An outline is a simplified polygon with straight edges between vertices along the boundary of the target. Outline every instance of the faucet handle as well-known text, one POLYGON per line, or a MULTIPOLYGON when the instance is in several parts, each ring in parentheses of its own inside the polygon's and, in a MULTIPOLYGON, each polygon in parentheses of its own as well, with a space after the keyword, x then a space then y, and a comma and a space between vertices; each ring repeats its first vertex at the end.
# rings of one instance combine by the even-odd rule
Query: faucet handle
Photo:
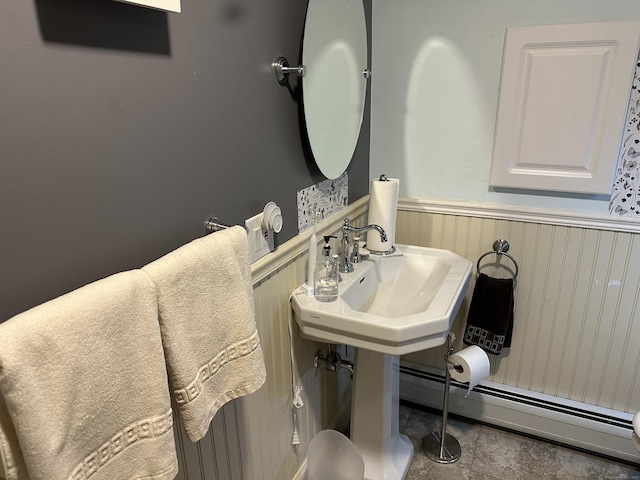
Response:
POLYGON ((353 238, 353 245, 350 259, 354 263, 361 263, 362 260, 361 257, 359 249, 359 244, 360 238, 361 237, 357 236, 353 238))
POLYGON ((349 218, 345 218, 342 228, 342 241, 341 243, 342 247, 340 265, 339 271, 343 273, 350 273, 354 271, 354 267, 349 254, 350 233, 352 229, 349 218))

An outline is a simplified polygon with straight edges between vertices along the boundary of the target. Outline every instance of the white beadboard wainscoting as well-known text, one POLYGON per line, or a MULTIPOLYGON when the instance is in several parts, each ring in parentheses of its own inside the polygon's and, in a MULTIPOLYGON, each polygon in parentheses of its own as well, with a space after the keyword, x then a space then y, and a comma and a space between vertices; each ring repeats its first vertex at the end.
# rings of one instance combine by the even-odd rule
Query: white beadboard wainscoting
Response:
MULTIPOLYGON (((348 371, 333 373, 312 367, 313 358, 318 349, 327 352, 327 345, 301 339, 295 324, 292 330, 297 370, 303 386, 302 398, 305 404, 297 413, 297 429, 301 443, 294 447, 292 443, 293 428, 290 341, 288 324, 290 311, 289 295, 306 280, 308 247, 311 230, 307 230, 252 265, 256 321, 266 364, 267 376, 265 385, 255 393, 229 403, 216 415, 206 437, 197 443, 190 443, 178 419, 174 416, 179 465, 178 480, 281 480, 303 479, 306 470, 306 455, 309 442, 318 431, 328 427, 342 428, 349 423, 351 380, 348 371)), ((336 234, 346 216, 353 219, 354 225, 361 225, 368 205, 368 196, 319 223, 318 238, 326 234, 336 234)), ((352 358, 354 348, 348 350, 352 358)), ((344 356, 344 346, 339 352, 344 356)))
MULTIPOLYGON (((640 408, 640 312, 637 308, 640 282, 640 223, 608 217, 598 218, 553 215, 525 210, 480 207, 469 204, 439 204, 403 199, 399 203, 396 242, 448 249, 474 262, 499 238, 506 238, 521 269, 516 288, 515 325, 512 347, 497 357, 491 355, 491 377, 466 398, 464 386, 453 384, 449 411, 506 427, 636 462, 640 461, 631 444, 630 415, 640 408)), ((258 392, 229 403, 216 415, 206 438, 195 444, 189 441, 176 417, 176 439, 180 465, 179 480, 300 480, 305 477, 307 445, 319 430, 332 426, 343 427, 349 419, 350 381, 348 372, 332 373, 311 366, 316 350, 327 351, 327 345, 301 339, 294 324, 293 335, 297 370, 302 380, 304 407, 298 411, 297 421, 300 445, 292 447, 291 368, 288 324, 290 312, 289 294, 305 281, 308 243, 311 232, 307 230, 252 265, 257 323, 267 366, 267 382, 258 392)), ((414 402, 441 409, 444 363, 442 347, 401 357, 401 397, 414 402)), ((344 217, 353 218, 356 225, 364 225, 368 204, 366 196, 320 224, 318 235, 338 233, 344 217)), ((452 330, 457 334, 456 350, 462 348, 461 339, 473 283, 452 330)))
MULTIPOLYGON (((513 343, 498 356, 490 355, 491 374, 481 389, 465 398, 463 389, 453 387, 450 411, 485 421, 634 462, 640 462, 640 458, 631 441, 631 417, 640 407, 640 236, 640 222, 616 218, 549 214, 526 209, 509 209, 465 203, 457 204, 430 203, 423 200, 400 199, 398 211, 396 242, 448 249, 474 262, 500 238, 509 240, 511 254, 519 264, 520 270, 516 285, 513 343)), ((402 356, 401 397, 425 405, 442 408, 442 379, 444 375, 444 347, 402 356)), ((452 329, 456 335, 455 351, 465 347, 461 340, 474 283, 474 278, 452 329)), ((495 275, 494 267, 483 260, 481 271, 495 275)))

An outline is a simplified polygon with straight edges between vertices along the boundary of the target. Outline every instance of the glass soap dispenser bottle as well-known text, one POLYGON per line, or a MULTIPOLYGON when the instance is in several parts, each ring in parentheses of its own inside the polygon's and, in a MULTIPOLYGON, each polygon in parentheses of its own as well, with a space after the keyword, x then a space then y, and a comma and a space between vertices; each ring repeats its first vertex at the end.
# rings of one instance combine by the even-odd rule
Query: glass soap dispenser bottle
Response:
POLYGON ((315 269, 314 282, 314 294, 316 299, 321 302, 331 302, 337 300, 338 296, 338 272, 337 257, 332 255, 330 240, 336 236, 325 235, 324 238, 324 245, 320 259, 315 269))

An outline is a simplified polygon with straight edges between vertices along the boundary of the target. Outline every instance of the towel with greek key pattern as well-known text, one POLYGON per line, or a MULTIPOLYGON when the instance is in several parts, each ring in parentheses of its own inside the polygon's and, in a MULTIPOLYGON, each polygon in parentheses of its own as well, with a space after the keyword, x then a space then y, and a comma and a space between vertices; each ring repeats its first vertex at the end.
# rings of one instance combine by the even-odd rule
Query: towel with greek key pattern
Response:
POLYGON ((241 396, 253 393, 264 384, 266 376, 264 358, 256 326, 247 234, 243 228, 237 226, 194 240, 142 268, 157 286, 160 325, 171 389, 182 422, 190 440, 195 442, 204 437, 215 414, 226 403, 241 396))
POLYGON ((90 284, 18 315, 0 325, 0 457, 6 480, 109 480, 129 478, 172 480, 178 472, 169 388, 158 322, 155 286, 143 272, 137 270, 117 274, 90 284))

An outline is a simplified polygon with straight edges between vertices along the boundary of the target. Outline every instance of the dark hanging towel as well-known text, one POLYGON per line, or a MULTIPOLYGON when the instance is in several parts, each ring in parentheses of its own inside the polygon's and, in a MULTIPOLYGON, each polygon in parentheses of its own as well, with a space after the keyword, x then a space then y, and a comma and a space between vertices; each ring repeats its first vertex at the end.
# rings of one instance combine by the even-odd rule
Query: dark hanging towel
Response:
POLYGON ((489 353, 499 355, 503 347, 510 347, 512 334, 514 301, 513 290, 514 281, 510 278, 506 279, 493 278, 481 273, 477 278, 473 293, 463 340, 466 345, 477 345, 489 353))

